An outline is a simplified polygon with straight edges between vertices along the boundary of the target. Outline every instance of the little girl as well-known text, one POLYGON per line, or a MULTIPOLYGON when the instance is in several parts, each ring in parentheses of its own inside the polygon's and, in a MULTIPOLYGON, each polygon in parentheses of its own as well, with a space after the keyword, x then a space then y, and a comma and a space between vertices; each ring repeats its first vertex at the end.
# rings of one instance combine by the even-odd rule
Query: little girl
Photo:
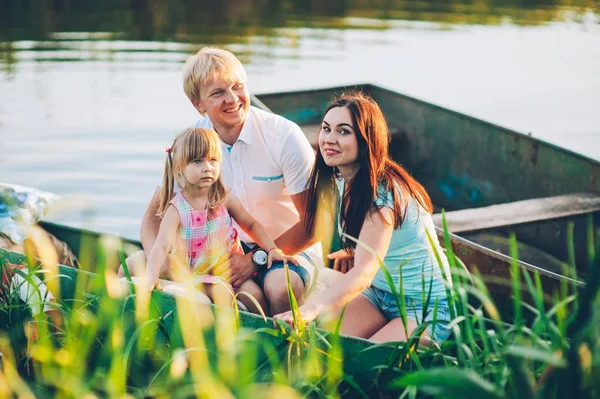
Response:
MULTIPOLYGON (((228 262, 229 253, 244 253, 236 230, 233 225, 232 219, 268 253, 267 268, 275 260, 298 264, 293 258, 284 254, 267 234, 264 229, 243 207, 237 198, 228 194, 220 178, 221 147, 218 135, 212 130, 200 128, 190 128, 179 134, 175 139, 172 147, 168 148, 158 214, 162 219, 158 235, 149 255, 147 266, 149 291, 156 286, 168 254, 174 255, 178 262, 188 265, 195 273, 197 285, 205 289, 210 297, 214 288, 223 287, 225 279, 220 276, 214 276, 215 267, 228 262), (182 190, 173 197, 175 181, 182 190)), ((265 310, 266 301, 260 287, 252 280, 248 280, 239 287, 239 291, 249 292, 265 310)), ((239 298, 249 310, 258 312, 252 301, 244 296, 239 298)), ((169 269, 175 266, 170 262, 169 269)), ((170 270, 164 270, 168 275, 170 270)))

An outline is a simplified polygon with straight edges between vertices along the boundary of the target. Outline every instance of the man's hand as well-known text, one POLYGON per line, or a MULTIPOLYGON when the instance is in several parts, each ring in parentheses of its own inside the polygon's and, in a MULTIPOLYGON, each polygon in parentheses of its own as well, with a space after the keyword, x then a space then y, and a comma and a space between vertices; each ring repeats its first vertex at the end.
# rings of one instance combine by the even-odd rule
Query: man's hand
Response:
POLYGON ((327 255, 327 259, 334 260, 333 269, 342 272, 340 273, 345 273, 349 271, 353 268, 354 264, 354 255, 349 253, 342 249, 327 255))
POLYGON ((237 289, 245 282, 250 279, 256 270, 256 266, 252 260, 252 253, 244 254, 246 255, 231 253, 228 261, 216 266, 213 272, 214 275, 220 275, 226 277, 232 286, 237 289), (227 268, 227 270, 223 269, 227 268))

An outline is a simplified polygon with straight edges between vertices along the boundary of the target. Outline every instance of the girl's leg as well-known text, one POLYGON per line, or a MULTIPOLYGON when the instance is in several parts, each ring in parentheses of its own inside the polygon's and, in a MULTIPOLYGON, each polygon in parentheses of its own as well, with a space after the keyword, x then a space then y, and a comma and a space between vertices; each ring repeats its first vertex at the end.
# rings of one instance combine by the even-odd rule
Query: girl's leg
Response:
MULTIPOLYGON (((343 318, 340 332, 345 334, 362 338, 368 338, 386 325, 387 321, 385 317, 368 299, 361 295, 350 301, 346 307, 343 318)), ((337 318, 333 321, 337 323, 337 319, 340 313, 338 313, 337 318)))
MULTIPOLYGON (((126 263, 131 276, 143 276, 146 270, 146 263, 147 261, 146 256, 143 250, 141 250, 134 253, 126 258, 126 263)), ((167 260, 161 269, 160 274, 161 278, 166 277, 170 279, 169 266, 169 260, 167 260)), ((118 277, 125 277, 123 265, 119 264, 118 277)))
POLYGON ((250 279, 245 282, 238 288, 237 293, 245 292, 236 296, 247 308, 250 312, 258 314, 260 313, 254 302, 245 293, 249 294, 257 301, 265 315, 269 315, 268 303, 266 297, 264 293, 258 285, 254 281, 250 279))
POLYGON ((216 305, 231 307, 233 306, 233 294, 234 296, 233 288, 229 285, 218 283, 205 283, 207 284, 202 284, 204 291, 216 305))
MULTIPOLYGON (((402 318, 395 318, 386 324, 368 339, 378 342, 404 342, 408 341, 408 337, 412 336, 414 331, 418 326, 417 321, 407 318, 406 330, 402 318)), ((431 339, 428 333, 426 332, 420 337, 419 344, 429 346, 431 343, 431 339)))
MULTIPOLYGON (((145 251, 141 250, 134 253, 126 258, 126 264, 129 272, 131 276, 141 276, 143 271, 145 271, 146 267, 146 257, 144 252, 145 251)), ((118 277, 125 277, 124 268, 120 263, 118 271, 118 277)))

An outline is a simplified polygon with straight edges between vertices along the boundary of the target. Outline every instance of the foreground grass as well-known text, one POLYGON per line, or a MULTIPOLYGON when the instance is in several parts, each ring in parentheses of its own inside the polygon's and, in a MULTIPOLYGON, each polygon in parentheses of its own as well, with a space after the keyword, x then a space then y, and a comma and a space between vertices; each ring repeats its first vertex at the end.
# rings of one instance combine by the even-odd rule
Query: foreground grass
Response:
MULTIPOLYGON (((339 320, 323 330, 299 322, 295 329, 253 316, 222 306, 201 306, 184 296, 175 298, 159 292, 144 296, 134 285, 123 286, 106 265, 113 251, 105 247, 80 259, 83 268, 95 263, 95 273, 79 272, 53 264, 50 257, 19 272, 26 279, 42 270, 48 285, 59 299, 54 306, 61 317, 50 319, 43 315, 31 318, 29 311, 6 289, 2 290, 0 317, 0 396, 79 397, 109 396, 158 397, 253 397, 274 395, 289 397, 492 397, 499 398, 596 397, 600 389, 600 303, 598 295, 600 283, 600 249, 591 230, 589 270, 585 287, 564 286, 550 297, 544 291, 538 275, 528 273, 514 264, 511 271, 513 296, 510 319, 503 318, 482 277, 467 273, 453 254, 446 236, 446 247, 452 272, 447 289, 452 311, 452 337, 440 346, 424 347, 418 345, 419 336, 429 324, 424 323, 407 343, 389 343, 374 345, 364 341, 347 339, 339 335, 339 320)), ((0 251, 1 267, 28 259, 0 251)), ((402 286, 394 287, 390 287, 403 308, 402 286)), ((512 255, 517 258, 517 247, 513 238, 512 255)), ((293 309, 298 308, 292 295, 293 309)))

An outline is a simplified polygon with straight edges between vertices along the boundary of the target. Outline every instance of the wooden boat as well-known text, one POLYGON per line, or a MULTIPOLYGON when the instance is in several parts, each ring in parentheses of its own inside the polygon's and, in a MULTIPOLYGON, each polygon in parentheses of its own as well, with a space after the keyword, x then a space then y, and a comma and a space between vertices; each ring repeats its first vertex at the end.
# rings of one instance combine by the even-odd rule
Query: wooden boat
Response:
MULTIPOLYGON (((372 341, 341 335, 337 341, 343 358, 342 369, 346 377, 339 388, 342 397, 388 397, 384 392, 394 392, 387 385, 395 377, 401 374, 392 366, 398 362, 400 350, 393 349, 397 344, 375 345, 372 341)), ((272 320, 267 321, 257 315, 241 311, 239 315, 239 325, 253 334, 251 338, 246 337, 245 342, 253 340, 257 343, 255 380, 260 382, 263 375, 268 379, 272 370, 272 362, 273 350, 277 353, 277 357, 284 365, 290 343, 285 333, 278 336, 260 331, 266 327, 273 328, 272 320), (265 349, 270 351, 267 356, 265 349)), ((90 300, 97 291, 89 292, 87 287, 104 287, 104 276, 81 269, 60 265, 58 272, 60 284, 60 303, 67 308, 73 307, 75 302, 83 302, 94 313, 96 301, 90 300), (84 296, 86 301, 80 301, 84 296)), ((156 339, 164 343, 168 339, 169 347, 177 348, 183 346, 180 313, 176 298, 161 291, 155 290, 152 295, 153 302, 161 317, 162 329, 156 330, 156 339)), ((42 223, 43 227, 68 241, 75 252, 83 249, 88 255, 83 266, 87 269, 95 269, 97 261, 102 263, 100 247, 100 234, 94 232, 71 228, 64 226, 42 223)), ((0 248, 0 266, 8 262, 14 264, 22 264, 26 262, 25 256, 14 252, 10 252, 0 248)), ((204 343, 208 352, 215 353, 219 351, 214 337, 209 332, 204 343)), ((132 313, 136 312, 135 301, 126 300, 121 311, 121 321, 125 312, 132 313)), ((321 339, 314 343, 323 352, 328 352, 330 348, 321 339)), ((210 305, 213 313, 226 312, 231 310, 210 305)), ((323 338, 333 342, 326 336, 330 334, 320 329, 323 338)), ((129 337, 135 335, 133 330, 124 333, 129 337)), ((136 241, 124 240, 125 244, 136 244, 136 241)), ((13 325, 9 330, 18 330, 22 327, 13 325)), ((13 335, 18 337, 23 335, 12 331, 13 335)), ((339 355, 335 355, 339 362, 339 355)))
MULTIPOLYGON (((392 155, 426 186, 438 211, 445 208, 450 230, 458 234, 450 234, 452 248, 469 270, 475 270, 492 280, 488 288, 499 306, 510 304, 510 265, 515 262, 523 269, 540 275, 545 292, 551 294, 563 282, 581 286, 581 281, 558 270, 549 270, 545 261, 556 265, 569 259, 566 242, 567 232, 572 222, 574 241, 574 256, 581 276, 587 263, 587 232, 600 228, 600 163, 528 136, 372 85, 360 85, 351 88, 339 87, 325 89, 260 95, 253 99, 254 104, 282 115, 298 123, 314 143, 319 124, 326 105, 331 98, 347 89, 357 89, 368 93, 379 103, 387 118, 392 132, 392 155), (510 231, 515 232, 521 245, 529 248, 525 253, 544 254, 539 264, 513 259, 496 249, 504 245, 498 244, 491 248, 484 246, 485 237, 482 232, 501 239, 510 231)), ((375 375, 376 367, 387 362, 390 355, 389 347, 376 347, 365 352, 373 343, 348 337, 342 339, 345 371, 354 377, 360 386, 377 391, 377 384, 385 379, 375 375)), ((80 259, 84 253, 96 253, 99 243, 99 233, 42 221, 41 226, 67 244, 80 259)), ((253 329, 265 327, 264 320, 242 312, 241 325, 253 329)), ((61 279, 62 295, 73 295, 75 279, 61 279)), ((176 307, 172 297, 159 293, 162 298, 161 311, 174 311, 176 307)), ((63 267, 60 272, 72 277, 89 272, 63 267)), ((94 257, 87 255, 85 269, 95 271, 94 257)), ((9 257, 14 263, 19 255, 0 251, 0 255, 9 257)), ((141 246, 136 240, 124 240, 127 244, 141 246)), ((277 341, 276 346, 282 349, 286 343, 277 341)), ((433 217, 440 224, 440 214, 433 217)))
MULTIPOLYGON (((476 269, 483 275, 508 278, 508 233, 514 231, 519 243, 520 267, 543 275, 545 291, 553 292, 558 281, 566 279, 571 283, 578 284, 575 274, 565 270, 569 257, 568 245, 569 227, 573 223, 573 255, 579 276, 585 276, 588 260, 588 233, 600 228, 600 163, 575 153, 526 135, 370 84, 356 86, 256 95, 255 104, 297 122, 314 145, 326 105, 333 97, 349 90, 361 90, 378 102, 390 125, 392 156, 419 180, 431 195, 436 211, 445 210, 452 241, 454 251, 471 271, 476 269)), ((501 300, 509 294, 498 284, 495 296, 501 300)), ((441 227, 441 214, 435 214, 434 221, 441 227)))
MULTIPOLYGON (((437 210, 445 209, 450 232, 452 248, 468 269, 490 278, 490 290, 499 305, 509 302, 511 293, 509 272, 511 262, 517 262, 522 269, 540 274, 545 292, 552 294, 562 280, 579 286, 581 280, 561 269, 568 260, 567 235, 569 223, 574 223, 574 255, 580 276, 584 276, 587 263, 587 234, 591 223, 592 230, 600 228, 600 163, 543 141, 376 86, 367 84, 348 87, 337 87, 315 90, 262 94, 252 98, 253 105, 281 114, 299 124, 314 145, 325 106, 334 96, 348 90, 360 90, 367 93, 379 103, 388 121, 392 135, 391 148, 393 157, 412 173, 427 189, 437 210), (506 235, 513 230, 519 241, 519 261, 509 257, 506 235)), ((43 222, 42 226, 70 246, 78 256, 82 241, 95 245, 97 233, 51 223, 43 222)), ((433 217, 440 226, 441 215, 437 214, 433 217)), ((127 240, 131 244, 139 246, 139 242, 127 240)))

